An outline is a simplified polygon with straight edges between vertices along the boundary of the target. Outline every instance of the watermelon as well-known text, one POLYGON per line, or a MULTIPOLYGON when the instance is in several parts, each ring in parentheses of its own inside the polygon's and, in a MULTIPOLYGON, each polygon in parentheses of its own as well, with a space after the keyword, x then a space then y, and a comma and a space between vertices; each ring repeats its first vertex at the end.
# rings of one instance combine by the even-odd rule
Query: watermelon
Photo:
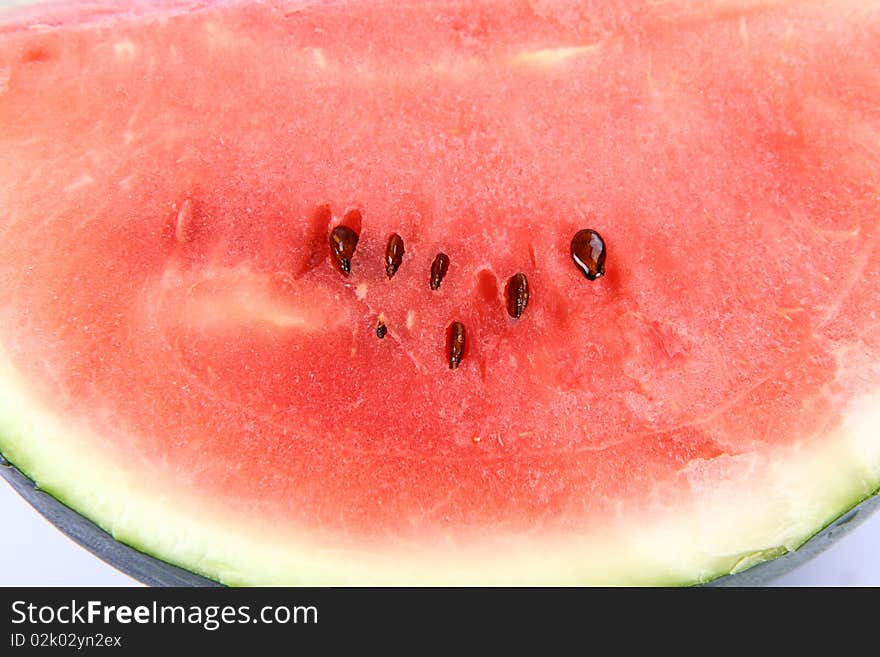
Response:
POLYGON ((109 2, 102 0, 8 10, 0 21, 0 453, 40 487, 132 547, 226 584, 687 584, 712 580, 790 551, 880 488, 880 2, 857 0, 572 1, 560 0, 338 1, 109 2))

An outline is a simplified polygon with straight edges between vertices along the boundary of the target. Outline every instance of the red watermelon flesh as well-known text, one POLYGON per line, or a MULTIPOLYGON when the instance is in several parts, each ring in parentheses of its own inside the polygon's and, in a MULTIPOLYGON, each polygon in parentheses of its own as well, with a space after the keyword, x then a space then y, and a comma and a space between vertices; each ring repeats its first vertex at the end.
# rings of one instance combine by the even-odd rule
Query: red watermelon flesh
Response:
POLYGON ((688 582, 711 578, 792 548, 880 485, 880 77, 880 2, 643 2, 278 2, 51 4, 4 15, 0 36, 0 450, 50 492, 142 550, 229 583, 448 582, 688 582), (588 282, 569 257, 570 238, 583 227, 600 231, 607 246, 606 276, 588 282), (361 213, 350 277, 342 275, 329 252, 328 233, 352 209, 361 213), (505 312, 507 280, 524 272, 531 296, 520 320, 505 312), (466 351, 458 369, 448 367, 448 327, 456 320, 466 328, 466 351), (406 252, 394 278, 385 276, 385 248, 392 232, 402 236, 406 252), (438 291, 429 287, 431 263, 440 251, 449 255, 449 270, 438 291))

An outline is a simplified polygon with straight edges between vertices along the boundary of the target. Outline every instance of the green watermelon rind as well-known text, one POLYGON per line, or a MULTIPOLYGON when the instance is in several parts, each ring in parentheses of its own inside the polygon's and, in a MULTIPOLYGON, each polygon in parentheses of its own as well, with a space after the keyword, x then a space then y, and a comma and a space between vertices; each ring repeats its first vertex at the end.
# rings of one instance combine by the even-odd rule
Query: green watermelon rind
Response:
MULTIPOLYGON (((97 525, 64 502, 38 487, 29 479, 17 485, 7 473, 0 469, 0 476, 5 476, 16 491, 59 529, 112 566, 144 583, 152 585, 194 585, 199 586, 217 584, 207 573, 198 573, 186 569, 185 564, 172 564, 152 556, 144 546, 127 544, 116 540, 97 525), (47 501, 38 497, 44 494, 50 497, 51 513, 46 509, 47 501), (114 541, 115 545, 108 548, 105 541, 114 541), (79 523, 76 528, 72 516, 79 523)), ((765 584, 786 573, 827 549, 835 541, 852 529, 880 504, 880 488, 857 500, 837 517, 792 550, 763 550, 742 556, 742 561, 751 563, 745 570, 738 570, 732 573, 721 573, 706 581, 695 581, 675 584, 722 586, 749 586, 765 584)), ((0 452, 0 465, 13 469, 25 480, 25 475, 0 452)))

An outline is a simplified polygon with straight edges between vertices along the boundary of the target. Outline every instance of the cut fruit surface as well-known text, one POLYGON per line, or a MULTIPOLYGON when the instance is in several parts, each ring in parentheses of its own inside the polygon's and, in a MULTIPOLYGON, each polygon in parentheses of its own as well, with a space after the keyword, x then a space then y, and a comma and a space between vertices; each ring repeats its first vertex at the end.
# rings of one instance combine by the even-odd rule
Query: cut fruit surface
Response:
POLYGON ((278 2, 53 4, 0 15, 0 319, 0 451, 45 489, 137 548, 226 583, 692 583, 732 572, 791 549, 880 486, 880 60, 880 3, 814 1, 689 3, 477 2, 278 2), (588 277, 571 241, 586 228, 602 235, 605 274, 588 277), (452 323, 465 329, 460 362, 450 368, 452 323), (439 253, 448 258, 441 285, 432 285, 439 253))

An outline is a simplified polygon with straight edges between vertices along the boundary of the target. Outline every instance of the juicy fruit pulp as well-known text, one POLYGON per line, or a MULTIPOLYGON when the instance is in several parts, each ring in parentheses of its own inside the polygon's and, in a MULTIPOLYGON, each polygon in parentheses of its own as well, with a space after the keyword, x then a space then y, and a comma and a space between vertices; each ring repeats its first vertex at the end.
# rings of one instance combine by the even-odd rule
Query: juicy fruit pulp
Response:
MULTIPOLYGON (((97 459, 110 479, 59 491, 116 531, 133 531, 112 496, 132 506, 158 484, 164 492, 138 541, 201 572, 231 580, 361 581, 378 560, 386 577, 497 581, 638 578, 697 579, 731 569, 746 554, 795 545, 845 504, 874 490, 879 479, 877 426, 864 419, 878 393, 878 174, 880 19, 877 2, 632 3, 499 2, 222 4, 190 10, 166 4, 122 12, 58 9, 64 20, 11 19, 0 38, 0 211, 0 333, 7 386, 36 417, 74 427, 63 443, 97 459), (586 225, 597 227, 615 260, 603 277, 591 238, 591 283, 572 262, 572 236, 586 225), (515 321, 505 311, 506 281, 520 272, 528 279, 528 310, 515 321), (615 532, 661 522, 649 548, 616 549, 615 532), (404 264, 389 279, 385 258, 392 233, 406 241, 404 264), (813 462, 794 473, 800 457, 829 451, 840 470, 839 482, 813 462), (680 543, 695 545, 679 563, 649 563, 646 555, 680 543), (288 554, 277 567, 256 563, 266 545, 288 554), (199 543, 207 535, 236 550, 199 543)), ((26 437, 0 442, 12 460, 34 459, 26 437)))

